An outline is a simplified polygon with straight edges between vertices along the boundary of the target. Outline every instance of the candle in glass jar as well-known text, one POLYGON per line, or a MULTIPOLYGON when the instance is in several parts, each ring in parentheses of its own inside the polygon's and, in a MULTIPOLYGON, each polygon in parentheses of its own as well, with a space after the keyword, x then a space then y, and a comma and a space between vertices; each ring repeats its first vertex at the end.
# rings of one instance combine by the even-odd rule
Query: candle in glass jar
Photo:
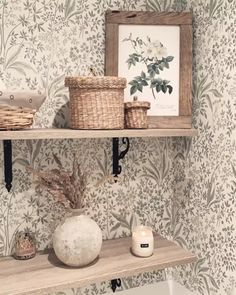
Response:
POLYGON ((136 226, 132 232, 132 253, 137 256, 142 257, 148 257, 152 255, 153 254, 154 244, 154 240, 152 231, 151 227, 145 226, 136 226))

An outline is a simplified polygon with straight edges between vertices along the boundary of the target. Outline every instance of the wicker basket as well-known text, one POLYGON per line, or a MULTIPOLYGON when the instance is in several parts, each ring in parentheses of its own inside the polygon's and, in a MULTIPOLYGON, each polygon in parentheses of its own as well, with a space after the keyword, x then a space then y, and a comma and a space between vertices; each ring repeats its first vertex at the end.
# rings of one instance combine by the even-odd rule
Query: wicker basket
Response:
POLYGON ((33 123, 33 118, 36 111, 28 108, 19 107, 4 105, 0 105, 0 129, 3 130, 13 130, 18 129, 29 128, 33 123))
POLYGON ((124 89, 126 86, 126 79, 117 77, 80 77, 66 77, 65 82, 65 86, 69 87, 70 99, 70 127, 73 129, 124 129, 124 89))
POLYGON ((134 101, 130 102, 126 102, 125 105, 125 126, 126 128, 141 129, 148 128, 147 115, 147 110, 150 109, 150 103, 146 101, 134 101))

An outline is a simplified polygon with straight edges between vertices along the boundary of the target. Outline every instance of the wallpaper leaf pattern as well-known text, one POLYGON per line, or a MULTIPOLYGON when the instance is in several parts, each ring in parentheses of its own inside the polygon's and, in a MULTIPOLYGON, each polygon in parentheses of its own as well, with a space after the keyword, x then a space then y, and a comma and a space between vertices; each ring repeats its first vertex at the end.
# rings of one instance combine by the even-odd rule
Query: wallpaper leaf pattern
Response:
MULTIPOLYGON (((236 284, 236 140, 236 32, 235 28, 236 16, 236 2, 231 0, 92 0, 88 1, 82 0, 0 0, 0 77, 8 89, 28 89, 45 91, 48 98, 37 115, 35 127, 66 127, 68 115, 68 92, 64 85, 64 76, 87 74, 89 67, 93 66, 98 74, 104 74, 104 14, 107 9, 134 10, 175 11, 189 10, 193 12, 194 20, 193 125, 198 128, 199 136, 195 138, 132 139, 130 150, 126 158, 122 161, 123 171, 116 184, 111 177, 111 139, 15 141, 13 148, 14 179, 12 192, 8 194, 4 186, 2 168, 0 172, 2 181, 0 187, 0 255, 5 256, 13 253, 15 233, 19 230, 29 229, 35 233, 38 249, 44 249, 51 246, 51 235, 56 225, 66 212, 54 202, 53 198, 39 187, 26 167, 31 166, 37 169, 45 170, 56 166, 53 153, 61 160, 65 169, 72 170, 72 157, 75 153, 84 169, 90 169, 89 185, 86 197, 87 214, 96 220, 101 228, 105 239, 127 236, 136 224, 149 224, 159 233, 177 242, 197 255, 198 262, 160 272, 145 273, 133 277, 122 279, 122 289, 130 288, 172 277, 200 295, 232 295, 236 284)), ((65 290, 52 295, 103 294, 110 291, 109 281, 79 289, 65 290)), ((0 166, 3 167, 3 155, 1 146, 0 166)))

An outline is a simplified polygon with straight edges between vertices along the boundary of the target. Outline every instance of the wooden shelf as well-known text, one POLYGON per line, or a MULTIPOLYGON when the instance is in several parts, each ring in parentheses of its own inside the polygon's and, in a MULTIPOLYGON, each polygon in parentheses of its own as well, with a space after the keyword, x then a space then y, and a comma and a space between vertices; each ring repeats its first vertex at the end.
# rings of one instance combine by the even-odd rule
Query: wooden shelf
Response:
POLYGON ((178 245, 159 236, 155 236, 155 248, 154 253, 151 257, 145 258, 134 257, 130 252, 131 238, 126 238, 104 241, 101 253, 99 259, 94 263, 87 267, 78 269, 65 266, 57 259, 53 253, 37 255, 35 258, 25 261, 20 261, 9 258, 4 258, 0 259, 0 295, 40 295, 63 290, 68 288, 85 286, 96 282, 109 280, 137 274, 143 272, 157 270, 188 263, 195 261, 195 256, 183 249, 178 245))
POLYGON ((0 131, 0 140, 16 140, 39 139, 69 139, 92 138, 103 138, 126 137, 166 137, 193 136, 197 135, 197 129, 135 129, 113 130, 83 130, 61 129, 44 129, 33 129, 13 131, 0 131))

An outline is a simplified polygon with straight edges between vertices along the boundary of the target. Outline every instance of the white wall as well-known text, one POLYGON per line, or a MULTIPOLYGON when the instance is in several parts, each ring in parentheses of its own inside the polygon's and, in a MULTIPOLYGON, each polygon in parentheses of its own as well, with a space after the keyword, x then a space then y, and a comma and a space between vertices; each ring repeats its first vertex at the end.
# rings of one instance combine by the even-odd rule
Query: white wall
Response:
MULTIPOLYGON (((152 295, 193 295, 195 294, 189 291, 184 287, 177 283, 173 281, 169 280, 170 281, 161 282, 154 284, 136 288, 128 289, 130 290, 121 291, 120 290, 119 295, 145 295, 143 294, 152 295)), ((110 293, 109 295, 113 294, 114 293, 110 293)))

